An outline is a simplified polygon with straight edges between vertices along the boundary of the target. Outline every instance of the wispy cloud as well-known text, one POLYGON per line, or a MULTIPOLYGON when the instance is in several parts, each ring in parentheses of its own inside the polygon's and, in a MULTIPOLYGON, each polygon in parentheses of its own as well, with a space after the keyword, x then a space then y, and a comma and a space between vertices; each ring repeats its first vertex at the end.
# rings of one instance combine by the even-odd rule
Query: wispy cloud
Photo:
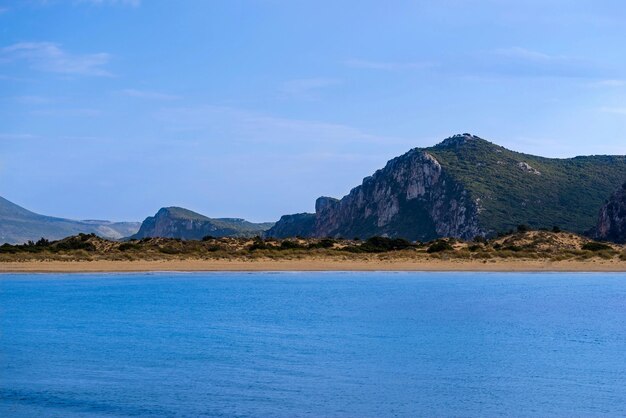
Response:
POLYGON ((602 107, 598 110, 604 113, 609 113, 613 114, 624 115, 626 116, 626 107, 602 107))
POLYGON ((625 87, 626 85, 626 80, 616 79, 607 79, 605 80, 600 80, 591 82, 590 85, 597 87, 625 87))
POLYGON ((48 97, 40 96, 26 95, 21 96, 17 96, 13 98, 17 103, 29 105, 40 105, 49 104, 55 101, 48 97))
POLYGON ((180 96, 173 95, 159 92, 142 90, 132 89, 124 89, 119 91, 120 94, 131 97, 152 100, 162 100, 167 101, 180 99, 180 96))
POLYGON ((550 77, 596 79, 605 79, 609 71, 596 63, 583 58, 559 54, 551 54, 522 47, 499 48, 493 51, 480 54, 479 59, 468 61, 466 67, 481 72, 513 77, 550 77))
POLYGON ((376 61, 357 59, 351 59, 344 61, 344 64, 350 67, 374 70, 392 71, 407 70, 416 70, 436 67, 438 65, 433 62, 404 62, 382 61, 376 61))
POLYGON ((567 57, 546 54, 541 52, 519 47, 512 47, 510 48, 504 48, 496 49, 494 53, 503 57, 532 61, 555 61, 559 60, 568 59, 567 57))
POLYGON ((199 107, 183 107, 162 109, 157 115, 158 119, 165 123, 168 128, 180 132, 211 132, 215 135, 226 135, 231 138, 238 138, 252 141, 294 144, 299 141, 311 144, 318 143, 349 143, 353 142, 364 143, 395 144, 412 144, 413 140, 401 138, 371 134, 352 126, 342 124, 273 116, 247 110, 220 106, 201 106, 199 107))
POLYGON ((9 9, 5 7, 0 7, 0 14, 1 14, 5 13, 9 11, 9 9))
POLYGON ((103 67, 110 62, 111 56, 106 53, 84 54, 73 54, 62 49, 60 45, 50 42, 21 42, 0 49, 0 63, 17 62, 24 62, 31 68, 36 70, 61 74, 72 75, 99 76, 108 76, 112 75, 103 67))
POLYGON ((51 108, 49 109, 34 110, 30 112, 31 115, 42 116, 69 117, 95 117, 101 115, 102 113, 99 109, 85 108, 51 108))
POLYGON ((9 140, 11 141, 28 140, 40 138, 37 135, 20 133, 0 133, 0 140, 9 140))
POLYGON ((43 5, 68 4, 78 5, 83 4, 87 4, 99 6, 112 5, 121 5, 128 6, 137 7, 141 5, 142 0, 30 0, 43 5))
POLYGON ((552 54, 527 48, 515 46, 506 48, 501 48, 485 51, 477 51, 454 55, 443 55, 434 60, 425 59, 418 61, 374 61, 358 59, 351 59, 344 61, 344 65, 354 68, 393 72, 416 70, 435 71, 442 76, 484 78, 536 78, 541 77, 564 78, 577 78, 591 80, 603 81, 608 85, 616 86, 622 81, 615 78, 615 72, 610 68, 588 59, 560 54, 552 54))
POLYGON ((137 7, 141 4, 141 0, 77 0, 77 2, 82 3, 89 3, 98 5, 117 4, 127 5, 135 7, 137 7))
POLYGON ((341 84, 341 81, 337 79, 327 78, 308 78, 304 79, 300 79, 290 80, 284 83, 281 89, 281 92, 289 96, 307 100, 318 99, 320 90, 341 84))

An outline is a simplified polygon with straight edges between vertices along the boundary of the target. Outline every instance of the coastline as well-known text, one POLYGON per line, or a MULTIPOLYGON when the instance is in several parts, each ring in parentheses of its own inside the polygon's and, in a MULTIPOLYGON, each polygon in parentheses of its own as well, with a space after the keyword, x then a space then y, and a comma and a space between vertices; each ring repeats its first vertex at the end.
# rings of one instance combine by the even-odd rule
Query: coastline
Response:
POLYGON ((593 259, 584 261, 567 260, 561 261, 540 260, 498 259, 485 262, 477 260, 442 259, 416 260, 352 260, 318 259, 276 260, 265 259, 247 260, 222 260, 189 259, 185 260, 158 260, 118 261, 108 260, 86 261, 21 261, 0 263, 0 273, 68 273, 113 272, 146 272, 169 271, 194 272, 247 271, 376 271, 424 271, 525 272, 626 272, 626 261, 593 259))

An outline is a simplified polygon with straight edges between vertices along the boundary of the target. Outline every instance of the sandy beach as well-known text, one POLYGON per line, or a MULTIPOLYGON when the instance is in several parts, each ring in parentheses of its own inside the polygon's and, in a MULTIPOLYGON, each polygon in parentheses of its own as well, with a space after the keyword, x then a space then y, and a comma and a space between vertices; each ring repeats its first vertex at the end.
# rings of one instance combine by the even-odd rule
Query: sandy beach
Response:
POLYGON ((212 260, 191 259, 185 260, 141 261, 112 261, 108 260, 88 261, 40 261, 6 262, 0 263, 0 273, 31 272, 57 272, 62 273, 101 272, 195 271, 507 271, 602 272, 626 272, 626 261, 592 259, 587 261, 511 260, 490 260, 486 262, 475 260, 440 260, 436 259, 424 260, 338 260, 326 259, 276 260, 265 259, 249 260, 212 260))

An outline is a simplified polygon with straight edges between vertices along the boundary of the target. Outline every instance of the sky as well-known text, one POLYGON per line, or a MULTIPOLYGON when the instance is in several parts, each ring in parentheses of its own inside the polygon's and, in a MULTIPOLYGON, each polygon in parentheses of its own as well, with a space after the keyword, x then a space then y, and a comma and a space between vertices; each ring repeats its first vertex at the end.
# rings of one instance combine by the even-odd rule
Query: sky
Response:
POLYGON ((212 217, 241 217, 254 221, 274 221, 284 214, 312 211, 318 196, 341 197, 393 157, 416 147, 431 146, 456 133, 469 132, 514 150, 557 158, 594 154, 626 154, 626 2, 619 0, 446 0, 428 1, 376 0, 0 0, 0 195, 37 213, 79 219, 142 220, 164 206, 182 206, 212 217))

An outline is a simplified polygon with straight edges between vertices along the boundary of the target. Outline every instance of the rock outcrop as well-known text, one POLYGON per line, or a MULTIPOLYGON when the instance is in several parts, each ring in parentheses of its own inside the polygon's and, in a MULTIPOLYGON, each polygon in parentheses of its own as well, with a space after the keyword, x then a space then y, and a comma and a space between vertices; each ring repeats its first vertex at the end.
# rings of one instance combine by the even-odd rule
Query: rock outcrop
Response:
POLYGON ((273 223, 253 223, 237 218, 223 218, 213 219, 189 210, 177 207, 167 207, 159 210, 156 215, 145 219, 137 233, 130 238, 138 239, 151 237, 178 238, 190 240, 194 239, 198 240, 206 236, 221 237, 249 237, 263 234, 268 229, 273 226, 273 223))
POLYGON ((537 229, 558 227, 564 230, 581 233, 595 226, 598 208, 610 192, 618 187, 626 176, 626 156, 594 156, 565 159, 552 159, 514 152, 470 134, 461 134, 446 139, 437 145, 429 148, 416 148, 388 162, 385 167, 363 180, 362 184, 340 199, 321 197, 317 199, 313 226, 310 230, 312 215, 306 217, 306 225, 297 226, 298 217, 283 217, 267 235, 273 236, 273 231, 283 231, 280 236, 285 237, 289 230, 299 231, 298 235, 321 237, 365 238, 377 235, 418 240, 428 240, 440 237, 452 237, 471 239, 477 236, 491 236, 514 229, 521 223, 537 229))
POLYGON ((389 161, 387 165, 372 176, 365 178, 362 184, 354 189, 341 200, 325 197, 319 198, 316 203, 316 215, 314 237, 368 237, 373 235, 398 236, 413 240, 428 240, 441 236, 455 236, 468 239, 482 234, 477 221, 478 208, 461 185, 445 174, 438 161, 426 151, 415 149, 402 156, 389 161))
POLYGON ((280 238, 297 237, 311 237, 314 233, 315 222, 316 218, 315 214, 309 213, 298 213, 300 214, 286 215, 282 216, 278 222, 273 227, 266 231, 264 235, 268 237, 280 238))
POLYGON ((626 243, 626 183, 624 183, 621 189, 614 193, 606 203, 602 207, 599 214, 598 223, 593 234, 594 238, 600 240, 612 241, 618 243, 626 243))

